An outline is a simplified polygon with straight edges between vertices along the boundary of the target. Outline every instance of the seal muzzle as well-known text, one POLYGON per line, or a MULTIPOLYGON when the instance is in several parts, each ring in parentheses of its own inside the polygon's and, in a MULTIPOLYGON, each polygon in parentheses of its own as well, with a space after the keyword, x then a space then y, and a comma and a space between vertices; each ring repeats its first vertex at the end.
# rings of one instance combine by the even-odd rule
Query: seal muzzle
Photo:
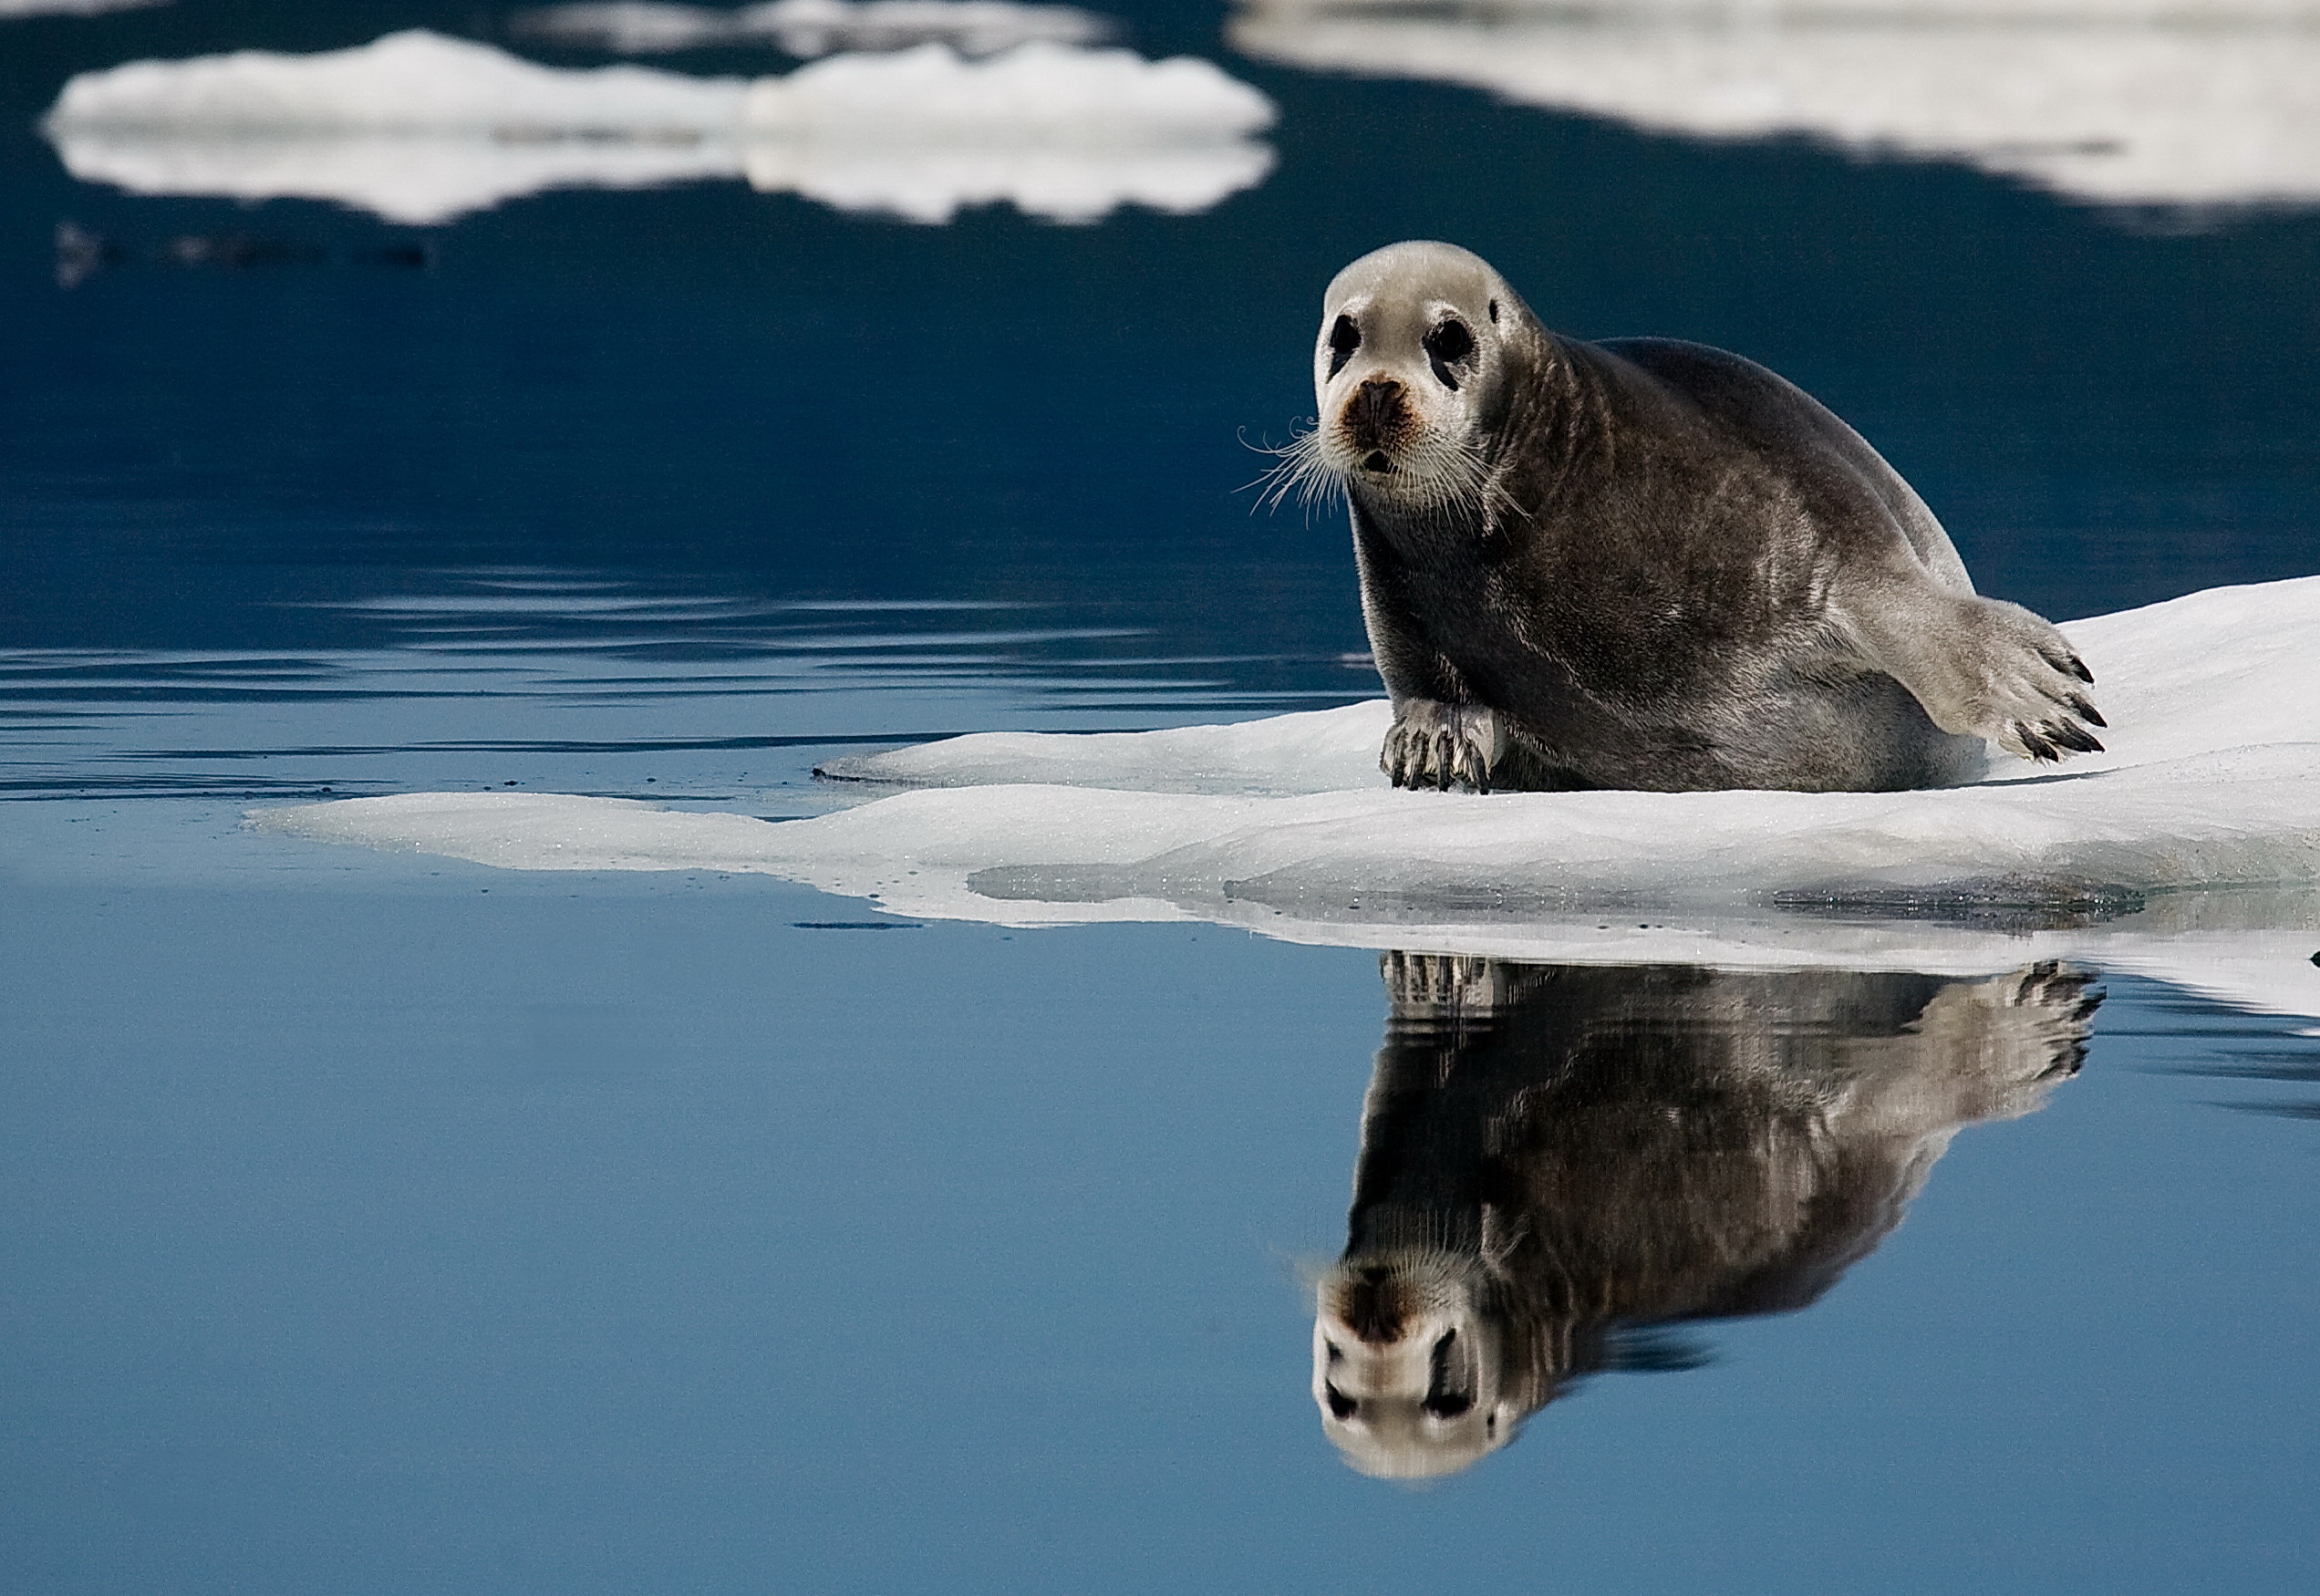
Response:
POLYGON ((1410 413, 1403 384, 1392 378, 1367 378, 1362 382, 1344 406, 1341 422, 1346 435, 1355 451, 1364 455, 1363 467, 1370 470, 1390 469, 1390 463, 1379 458, 1384 451, 1399 444, 1410 428, 1410 413))

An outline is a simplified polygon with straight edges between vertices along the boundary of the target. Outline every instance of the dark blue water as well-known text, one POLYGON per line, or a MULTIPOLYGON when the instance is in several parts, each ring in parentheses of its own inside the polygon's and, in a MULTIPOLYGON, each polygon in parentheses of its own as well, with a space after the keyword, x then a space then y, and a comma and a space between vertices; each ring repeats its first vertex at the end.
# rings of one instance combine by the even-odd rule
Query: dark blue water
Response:
MULTIPOLYGON (((1205 213, 1062 227, 995 208, 923 228, 725 185, 534 197, 430 230, 311 202, 141 199, 71 181, 30 125, 74 70, 240 47, 329 48, 416 23, 495 37, 503 18, 453 6, 181 2, 149 12, 0 24, 0 1583, 26 1591, 955 1590, 2301 1591, 2316 1581, 2315 1044, 2299 1027, 2116 974, 2035 1112, 1963 1124, 1888 1238, 1871 1223, 1783 1255, 1798 1311, 1749 1316, 1724 1299, 1623 1343, 1646 1352, 1579 1370, 1510 1448, 1429 1489, 1364 1479, 1338 1459, 1309 1390, 1312 1281, 1344 1249, 1368 1083, 1393 1034, 1376 955, 1177 925, 1041 931, 881 920, 862 904, 716 876, 543 878, 250 836, 238 816, 271 798, 490 786, 692 799, 772 815, 827 807, 809 769, 831 752, 989 727, 1149 727, 1374 696, 1341 525, 1255 513, 1246 485, 1310 403, 1307 362, 1320 287, 1352 255, 1407 234, 1469 244, 1569 332, 1694 337, 1758 357, 1826 399, 1893 459, 1944 518, 1983 588, 2063 618, 2320 568, 2320 216, 2118 217, 1941 163, 1864 162, 1799 141, 1723 148, 1502 106, 1461 89, 1310 77, 1227 57, 1209 6, 1128 8, 1134 44, 1212 57, 1279 102, 1274 175, 1205 213), (61 287, 53 241, 64 220, 117 242, 119 260, 61 287), (168 264, 184 235, 271 241, 245 267, 168 264)), ((1610 1079, 1721 1103, 1724 1054, 1791 1034, 1661 1000, 1642 971, 1599 1012, 1542 1020, 1507 1067, 1551 1074, 1571 1038, 1611 1035, 1610 1079)), ((1897 1038, 1946 987, 1831 973, 1828 1036, 1897 1038)), ((685 69, 767 70, 768 58, 709 51, 685 69)))

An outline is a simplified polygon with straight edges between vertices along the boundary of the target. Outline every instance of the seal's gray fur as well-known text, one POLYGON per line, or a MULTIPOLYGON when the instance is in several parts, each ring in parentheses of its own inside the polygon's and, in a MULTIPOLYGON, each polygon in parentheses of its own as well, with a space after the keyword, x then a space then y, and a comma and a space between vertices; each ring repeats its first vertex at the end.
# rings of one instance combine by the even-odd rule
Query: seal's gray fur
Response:
POLYGON ((2081 689, 2092 677, 2056 629, 2022 606, 1978 596, 1947 534, 1909 485, 1846 423, 1782 378, 1735 354, 1671 339, 1579 342, 1551 334, 1488 264, 1453 244, 1415 241, 1383 248, 1349 265, 1329 286, 1315 360, 1320 426, 1298 446, 1289 474, 1341 484, 1351 506, 1367 630, 1396 712, 1381 762, 1398 785, 1550 788, 1884 790, 1955 783, 1981 773, 1987 740, 2028 759, 2100 748, 2086 725, 2104 723, 2081 689))

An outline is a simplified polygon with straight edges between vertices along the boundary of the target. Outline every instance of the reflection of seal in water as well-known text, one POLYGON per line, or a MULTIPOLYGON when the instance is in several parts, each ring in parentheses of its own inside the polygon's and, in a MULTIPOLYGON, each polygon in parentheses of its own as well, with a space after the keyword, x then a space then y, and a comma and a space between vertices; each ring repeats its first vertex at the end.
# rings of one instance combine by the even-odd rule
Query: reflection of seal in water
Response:
POLYGON ((1393 1010, 1366 1101, 1346 1253, 1318 1284, 1312 1388, 1327 1432, 1354 1466, 1376 1476, 1433 1476, 1463 1467, 1509 1440, 1521 1421, 1588 1371, 1652 1362, 1647 1326, 1807 1307, 1890 1231, 1961 1124, 2029 1112, 2079 1063, 2093 1005, 2085 977, 2046 964, 1988 980, 1835 971, 1744 974, 1690 968, 1556 968, 1391 953, 1383 962, 1393 1010))
POLYGON ((2035 760, 2100 748, 2085 723, 2104 723, 2080 688, 2093 678, 2056 628, 2020 606, 1980 597, 1935 517, 1882 458, 1832 413, 1779 377, 1734 354, 1668 339, 1581 343, 1552 335, 1488 264, 1443 243, 1403 243, 1356 260, 1329 285, 1315 362, 1321 423, 1288 451, 1282 488, 1342 486, 1352 508, 1367 629, 1396 714, 1381 762, 1398 785, 1556 788, 1883 790, 1950 783, 1980 772, 1984 738, 2035 760))

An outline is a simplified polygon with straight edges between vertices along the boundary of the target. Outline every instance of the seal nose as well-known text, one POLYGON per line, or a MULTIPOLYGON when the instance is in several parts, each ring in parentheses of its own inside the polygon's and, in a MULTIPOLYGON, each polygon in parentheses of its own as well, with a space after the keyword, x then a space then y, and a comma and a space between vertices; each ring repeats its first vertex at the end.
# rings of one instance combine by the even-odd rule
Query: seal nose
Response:
POLYGON ((1405 391, 1402 383, 1391 378, 1365 378, 1347 401, 1342 418, 1355 449, 1365 451, 1373 451, 1394 440, 1406 425, 1405 391))
POLYGON ((1369 1268, 1343 1286, 1337 1307, 1339 1321, 1362 1342, 1374 1345, 1400 1340, 1408 1311, 1400 1287, 1383 1268, 1369 1268))

